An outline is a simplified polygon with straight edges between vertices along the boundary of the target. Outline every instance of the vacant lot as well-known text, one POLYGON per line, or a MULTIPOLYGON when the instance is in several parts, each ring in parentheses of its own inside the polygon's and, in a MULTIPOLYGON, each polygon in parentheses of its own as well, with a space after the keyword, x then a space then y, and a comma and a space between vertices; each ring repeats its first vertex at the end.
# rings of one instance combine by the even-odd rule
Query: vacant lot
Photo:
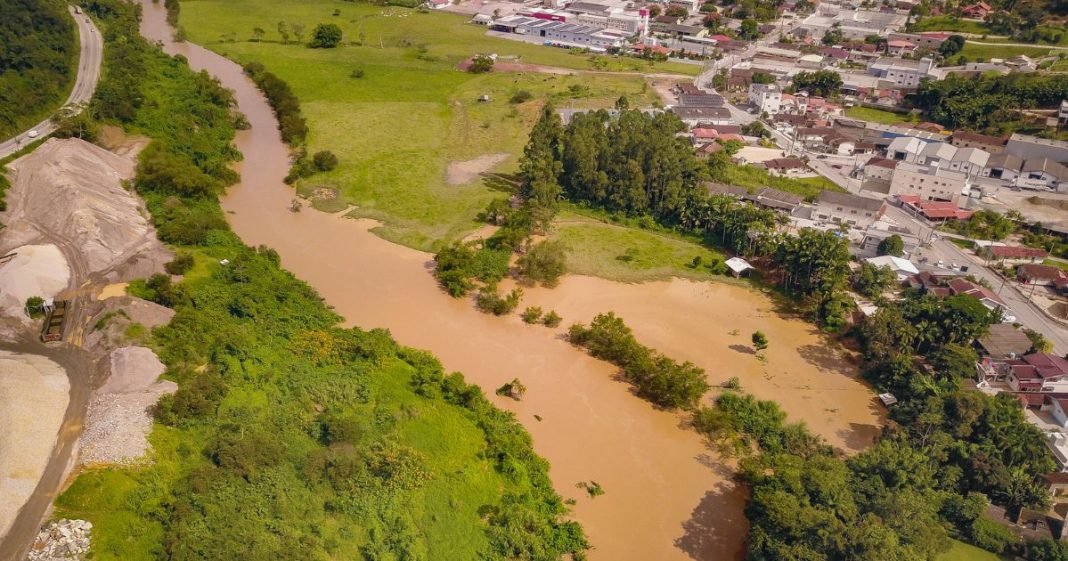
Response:
POLYGON ((866 107, 856 106, 848 108, 845 112, 845 115, 852 118, 877 123, 890 125, 902 123, 913 123, 919 121, 914 115, 908 114, 902 114, 884 110, 866 107))
MULTIPOLYGON (((390 240, 421 249, 432 249, 439 240, 459 238, 476 227, 474 217, 492 198, 504 196, 482 177, 458 186, 446 183, 447 165, 497 153, 509 154, 492 172, 512 172, 543 100, 551 99, 561 107, 608 107, 622 94, 636 104, 651 104, 657 96, 638 74, 567 74, 495 72, 478 76, 457 70, 460 62, 476 53, 494 53, 532 63, 579 69, 590 69, 589 57, 551 48, 484 36, 484 28, 469 24, 460 16, 326 0, 295 3, 266 0, 205 0, 182 2, 182 23, 190 38, 241 62, 259 61, 290 84, 300 99, 310 126, 309 151, 331 149, 341 160, 337 169, 305 180, 305 188, 337 188, 349 202, 357 205, 356 215, 377 218, 385 224, 377 233, 390 240), (279 21, 289 29, 302 24, 306 42, 317 23, 335 23, 344 30, 345 44, 337 49, 311 49, 299 44, 282 44, 279 21), (512 96, 523 90, 534 96, 525 103, 510 103, 512 96), (263 41, 250 41, 258 28, 263 31, 263 41)), ((627 61, 656 72, 663 69, 640 61, 627 61)))

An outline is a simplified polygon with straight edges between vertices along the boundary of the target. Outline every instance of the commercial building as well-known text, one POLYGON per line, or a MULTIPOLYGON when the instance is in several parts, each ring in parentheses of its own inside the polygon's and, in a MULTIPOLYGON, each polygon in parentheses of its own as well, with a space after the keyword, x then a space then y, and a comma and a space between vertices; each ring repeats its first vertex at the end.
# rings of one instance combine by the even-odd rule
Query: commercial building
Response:
POLYGON ((491 28, 496 30, 543 38, 546 44, 567 47, 579 47, 602 52, 610 48, 621 48, 631 34, 622 31, 572 23, 564 21, 554 21, 525 16, 515 15, 497 19, 491 24, 491 28))
POLYGON ((816 201, 813 218, 820 221, 847 225, 854 228, 867 229, 880 219, 886 210, 886 203, 882 200, 831 191, 822 191, 816 201))
POLYGON ((780 112, 782 105, 782 90, 777 84, 764 84, 754 83, 749 86, 748 98, 749 104, 756 108, 759 113, 766 113, 770 115, 774 115, 780 112))
POLYGON ((916 88, 922 79, 930 77, 934 66, 934 61, 928 57, 918 60, 908 60, 883 57, 868 64, 866 72, 867 74, 892 83, 897 87, 906 88, 916 88))
POLYGON ((968 187, 967 175, 961 172, 922 166, 906 162, 898 162, 894 169, 890 181, 888 195, 916 195, 925 200, 959 202, 968 187))

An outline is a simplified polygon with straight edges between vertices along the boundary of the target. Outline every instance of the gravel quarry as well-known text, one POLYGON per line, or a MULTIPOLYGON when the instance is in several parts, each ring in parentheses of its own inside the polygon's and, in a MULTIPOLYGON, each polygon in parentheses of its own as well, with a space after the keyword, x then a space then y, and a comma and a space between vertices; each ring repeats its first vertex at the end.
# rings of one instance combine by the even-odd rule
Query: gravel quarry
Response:
POLYGON ((3 315, 28 323, 29 319, 24 312, 25 301, 33 295, 52 299, 68 286, 70 279, 70 270, 66 259, 58 247, 52 244, 19 246, 10 252, 16 255, 0 267, 0 309, 3 315))

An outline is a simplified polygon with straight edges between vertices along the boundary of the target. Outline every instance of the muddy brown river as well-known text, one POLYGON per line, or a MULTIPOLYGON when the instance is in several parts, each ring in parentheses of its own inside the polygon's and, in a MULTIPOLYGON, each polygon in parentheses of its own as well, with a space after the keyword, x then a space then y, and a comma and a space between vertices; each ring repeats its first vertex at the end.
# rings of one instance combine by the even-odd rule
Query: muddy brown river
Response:
MULTIPOLYGON (((536 451, 551 463, 551 475, 559 493, 577 500, 573 515, 584 526, 594 547, 589 558, 600 561, 732 560, 743 556, 747 523, 743 515, 744 493, 730 478, 731 471, 676 414, 660 411, 632 395, 625 384, 614 380, 615 369, 564 342, 562 331, 523 324, 517 317, 497 318, 477 312, 469 301, 450 298, 438 288, 430 273, 432 256, 382 240, 369 231, 375 224, 312 211, 290 212, 293 190, 283 183, 289 160, 268 104, 235 63, 196 45, 171 43, 162 5, 144 0, 143 35, 163 42, 168 53, 185 55, 193 68, 207 70, 236 92, 237 102, 253 127, 237 134, 236 144, 246 158, 237 167, 243 179, 229 190, 222 203, 232 226, 247 244, 276 248, 286 268, 315 288, 352 326, 388 328, 400 343, 434 352, 449 370, 458 370, 492 396, 495 388, 518 376, 529 389, 521 402, 495 397, 497 405, 513 411, 532 435, 536 451), (602 484, 606 494, 590 500, 575 484, 592 480, 602 484)), ((802 419, 831 442, 849 450, 869 445, 881 418, 870 391, 854 378, 854 371, 809 324, 775 315, 772 300, 742 285, 677 281, 631 285, 586 277, 567 277, 556 290, 528 289, 525 303, 556 309, 568 322, 589 320, 596 313, 613 310, 626 319, 640 340, 678 359, 690 360, 706 368, 714 383, 736 375, 749 392, 779 401, 794 419, 802 419), (762 329, 772 341, 764 364, 747 350, 750 332, 762 329)))

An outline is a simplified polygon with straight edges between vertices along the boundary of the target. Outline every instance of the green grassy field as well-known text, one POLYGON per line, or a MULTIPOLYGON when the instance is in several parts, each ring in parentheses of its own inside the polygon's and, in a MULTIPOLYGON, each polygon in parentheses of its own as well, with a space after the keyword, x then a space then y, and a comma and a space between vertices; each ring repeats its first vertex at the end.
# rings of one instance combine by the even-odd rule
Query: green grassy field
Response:
POLYGON ((991 45, 980 45, 970 41, 965 43, 964 47, 959 54, 966 57, 972 61, 976 61, 980 59, 987 60, 994 58, 1008 59, 1021 54, 1031 57, 1040 57, 1049 55, 1052 50, 1048 47, 1034 46, 1013 46, 991 45))
POLYGON ((564 242, 568 248, 568 272, 595 276, 625 282, 639 282, 679 277, 706 280, 714 276, 707 267, 693 268, 690 265, 695 256, 700 256, 704 265, 723 260, 725 256, 698 243, 667 234, 609 223, 571 212, 566 211, 559 214, 552 238, 564 242))
POLYGON ((1003 557, 993 553, 959 541, 951 539, 952 545, 951 549, 947 552, 938 557, 938 561, 1005 561, 1009 557, 1003 557))
POLYGON ((957 18, 950 16, 937 16, 925 18, 913 25, 912 30, 916 32, 929 31, 944 31, 970 33, 982 35, 991 33, 989 28, 984 22, 957 18))
MULTIPOLYGON (((523 62, 588 69, 588 59, 563 50, 484 36, 484 28, 469 24, 460 16, 329 0, 294 3, 271 0, 187 0, 182 3, 182 24, 190 38, 241 62, 258 61, 289 83, 300 99, 311 130, 308 140, 310 151, 330 149, 341 159, 337 169, 304 180, 303 189, 336 188, 357 208, 354 214, 379 219, 385 224, 377 232, 389 240, 422 249, 432 249, 442 240, 457 239, 477 227, 473 217, 493 198, 503 196, 480 178, 459 186, 446 183, 447 164, 498 152, 509 155, 494 171, 512 172, 542 100, 551 98, 561 107, 606 107, 625 94, 638 104, 651 104, 657 97, 641 76, 633 74, 562 74, 496 72, 477 76, 457 70, 458 63, 476 53, 494 52, 502 57, 517 56, 523 62), (309 31, 319 22, 335 22, 345 30, 346 40, 364 43, 326 50, 281 44, 277 22, 303 23, 309 31), (535 99, 517 106, 508 101, 520 89, 531 92, 535 99), (247 42, 255 26, 267 30, 265 42, 247 42), (237 43, 222 42, 231 31, 237 34, 237 43), (492 98, 487 104, 477 101, 484 93, 492 98), (363 70, 363 78, 350 77, 355 70, 363 70), (330 16, 338 8, 341 16, 330 16)), ((631 69, 673 71, 680 65, 651 67, 644 61, 625 59, 613 63, 631 69)))
POLYGON ((1043 264, 1059 268, 1063 270, 1068 271, 1068 262, 1063 261, 1054 259, 1044 259, 1043 264))
POLYGON ((845 113, 846 117, 877 123, 890 125, 901 123, 914 123, 920 121, 914 114, 902 114, 874 108, 855 106, 846 109, 845 113))

